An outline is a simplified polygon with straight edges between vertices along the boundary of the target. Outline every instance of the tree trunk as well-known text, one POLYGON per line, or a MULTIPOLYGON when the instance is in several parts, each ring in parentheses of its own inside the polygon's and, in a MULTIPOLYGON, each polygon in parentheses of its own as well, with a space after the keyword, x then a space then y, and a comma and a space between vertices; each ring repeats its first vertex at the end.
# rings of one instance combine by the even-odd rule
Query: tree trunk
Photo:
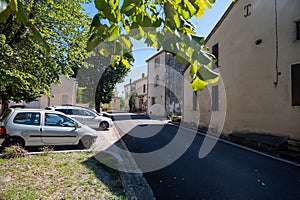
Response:
POLYGON ((1 100, 1 116, 3 114, 6 109, 8 109, 9 104, 9 100, 6 99, 2 97, 1 100))
POLYGON ((102 112, 101 111, 100 106, 100 102, 96 97, 95 102, 95 108, 98 113, 102 112))

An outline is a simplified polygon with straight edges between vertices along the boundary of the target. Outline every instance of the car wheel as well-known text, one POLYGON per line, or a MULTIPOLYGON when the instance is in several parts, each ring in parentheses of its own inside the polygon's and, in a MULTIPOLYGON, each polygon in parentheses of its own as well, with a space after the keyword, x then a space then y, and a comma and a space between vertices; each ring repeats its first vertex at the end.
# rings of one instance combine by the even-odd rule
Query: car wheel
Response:
POLYGON ((19 146, 23 148, 25 147, 25 143, 23 139, 19 138, 15 138, 11 137, 13 138, 9 138, 5 141, 4 145, 5 147, 14 146, 19 146))
POLYGON ((99 128, 103 130, 108 129, 109 125, 108 122, 104 121, 100 123, 99 128))
POLYGON ((92 146, 93 142, 92 138, 87 136, 87 137, 80 138, 82 139, 80 140, 78 145, 80 149, 88 149, 92 146))

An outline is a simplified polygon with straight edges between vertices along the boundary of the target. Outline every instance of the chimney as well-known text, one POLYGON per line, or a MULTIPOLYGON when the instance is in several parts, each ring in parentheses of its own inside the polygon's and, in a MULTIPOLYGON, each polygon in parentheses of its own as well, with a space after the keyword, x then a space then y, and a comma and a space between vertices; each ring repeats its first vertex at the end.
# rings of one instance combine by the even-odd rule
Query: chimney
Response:
POLYGON ((142 72, 142 78, 146 77, 145 76, 144 72, 143 74, 142 72))

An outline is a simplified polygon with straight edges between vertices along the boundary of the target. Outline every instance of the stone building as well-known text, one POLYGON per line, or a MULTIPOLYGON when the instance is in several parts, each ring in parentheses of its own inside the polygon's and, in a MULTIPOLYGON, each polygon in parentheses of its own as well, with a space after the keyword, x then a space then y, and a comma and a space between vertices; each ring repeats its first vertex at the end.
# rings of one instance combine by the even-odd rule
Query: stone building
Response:
MULTIPOLYGON (((185 86, 184 95, 184 111, 183 120, 190 123, 199 123, 204 126, 210 126, 212 119, 225 118, 223 132, 227 134, 237 132, 268 134, 287 137, 300 140, 300 41, 300 1, 290 0, 239 0, 232 3, 223 16, 206 39, 206 44, 217 58, 216 70, 220 72, 222 79, 219 83, 208 86, 205 90, 195 94, 188 85, 185 86)), ((183 75, 188 79, 190 70, 186 68, 183 75)), ((223 126, 221 123, 214 126, 223 126)))
POLYGON ((162 50, 147 60, 146 60, 148 67, 148 106, 147 113, 154 116, 163 117, 173 114, 181 115, 182 110, 183 98, 183 78, 182 73, 186 66, 178 62, 174 56, 170 53, 166 51, 162 50))

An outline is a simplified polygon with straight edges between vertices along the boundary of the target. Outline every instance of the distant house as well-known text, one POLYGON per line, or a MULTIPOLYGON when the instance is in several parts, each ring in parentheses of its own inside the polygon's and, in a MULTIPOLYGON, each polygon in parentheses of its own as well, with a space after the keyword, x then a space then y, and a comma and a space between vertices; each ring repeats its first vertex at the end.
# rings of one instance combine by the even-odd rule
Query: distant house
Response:
MULTIPOLYGON (((263 1, 258 0, 240 0, 233 2, 207 38, 206 43, 218 60, 213 67, 220 71, 224 84, 224 88, 221 83, 208 86, 204 91, 194 93, 187 84, 184 89, 184 111, 183 120, 190 123, 199 123, 207 128, 213 114, 221 114, 225 112, 226 116, 223 132, 227 134, 234 132, 263 133, 281 136, 286 136, 293 139, 300 139, 300 8, 300 1, 288 0, 263 1)), ((189 68, 185 69, 184 76, 189 79, 189 68)))
POLYGON ((135 107, 137 112, 145 112, 147 107, 147 75, 146 77, 144 73, 142 73, 142 77, 141 78, 134 81, 135 87, 136 88, 135 91, 136 92, 135 97, 135 107))
POLYGON ((129 100, 131 95, 134 95, 134 106, 133 111, 139 112, 143 112, 146 111, 147 105, 147 77, 143 72, 141 78, 129 83, 124 86, 125 94, 125 108, 126 110, 130 110, 129 105, 129 100))
POLYGON ((51 94, 52 96, 49 101, 49 105, 62 105, 66 104, 75 105, 76 103, 76 89, 77 85, 76 83, 76 79, 72 78, 67 79, 65 76, 60 76, 60 79, 61 83, 59 84, 52 85, 51 90, 51 94))
POLYGON ((178 62, 174 56, 170 53, 166 51, 162 50, 147 60, 146 60, 148 67, 148 105, 147 114, 162 117, 172 114, 176 113, 181 114, 183 99, 183 78, 182 73, 185 67, 186 66, 178 62))
POLYGON ((108 110, 121 110, 121 98, 116 96, 112 97, 111 101, 110 101, 108 110))
POLYGON ((75 105, 76 103, 76 86, 77 88, 76 79, 72 78, 67 79, 66 77, 61 75, 60 78, 60 84, 53 84, 51 87, 51 96, 50 98, 44 95, 42 95, 34 101, 30 102, 22 102, 20 103, 10 102, 10 105, 23 105, 29 108, 44 108, 50 105, 62 105, 66 104, 75 105))

